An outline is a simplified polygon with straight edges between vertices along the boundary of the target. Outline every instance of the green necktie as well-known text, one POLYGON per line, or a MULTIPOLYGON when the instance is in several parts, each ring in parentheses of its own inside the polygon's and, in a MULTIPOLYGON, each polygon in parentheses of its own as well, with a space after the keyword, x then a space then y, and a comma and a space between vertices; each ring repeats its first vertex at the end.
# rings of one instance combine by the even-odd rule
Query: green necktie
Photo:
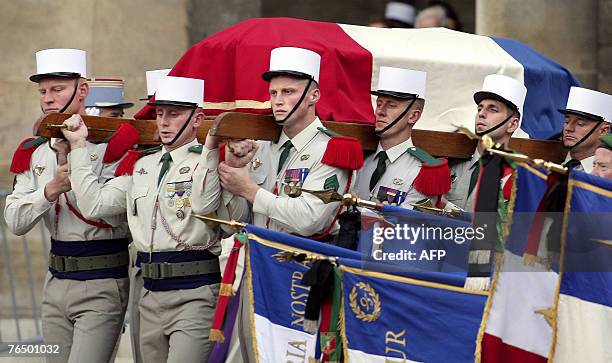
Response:
POLYGON ((377 154, 378 162, 377 166, 372 175, 369 183, 370 191, 372 191, 385 172, 387 167, 386 162, 388 160, 388 156, 384 150, 377 154))
POLYGON ((279 160, 278 168, 277 171, 277 175, 281 171, 290 153, 290 151, 293 146, 290 140, 288 140, 280 147, 284 149, 281 153, 279 160))
POLYGON ((163 177, 166 173, 168 170, 170 166, 170 161, 171 163, 172 159, 170 152, 167 152, 162 156, 161 161, 163 162, 158 179, 158 181, 157 185, 159 186, 160 183, 163 177))
POLYGON ((470 178, 470 182, 468 192, 468 197, 470 196, 474 189, 477 183, 479 175, 480 169, 480 160, 479 160, 474 164, 472 165, 471 170, 472 168, 472 173, 470 178))

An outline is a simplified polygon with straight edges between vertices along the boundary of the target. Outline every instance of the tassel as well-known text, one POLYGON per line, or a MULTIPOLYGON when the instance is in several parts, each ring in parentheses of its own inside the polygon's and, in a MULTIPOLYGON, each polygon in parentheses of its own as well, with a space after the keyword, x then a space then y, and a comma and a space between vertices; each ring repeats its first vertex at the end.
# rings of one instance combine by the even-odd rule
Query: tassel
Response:
POLYGON ((134 115, 134 119, 139 120, 156 120, 157 115, 156 114, 156 107, 146 104, 145 106, 134 115))
POLYGON ((122 123, 110 138, 103 158, 103 163, 105 164, 112 163, 118 160, 138 142, 139 135, 137 130, 132 124, 122 123))
POLYGON ((247 241, 247 234, 244 232, 238 232, 234 234, 234 244, 231 251, 222 276, 222 280, 219 294, 213 318, 211 330, 209 337, 209 341, 222 342, 225 340, 222 330, 226 312, 230 297, 234 296, 233 285, 235 278, 235 271, 237 266, 240 249, 247 241))
POLYGON ((450 169, 448 165, 448 161, 446 159, 442 159, 440 163, 434 165, 422 163, 420 171, 414 181, 413 185, 417 191, 427 196, 437 196, 446 194, 450 189, 450 169))
POLYGON ((114 175, 117 176, 128 175, 132 175, 136 163, 142 155, 142 152, 135 150, 129 150, 126 156, 119 164, 116 170, 114 175))
POLYGON ((225 340, 225 338, 222 331, 218 329, 211 329, 209 337, 209 340, 215 342, 223 343, 225 340))
POLYGON ((13 156, 12 161, 10 168, 10 172, 17 174, 21 174, 30 168, 31 160, 33 154, 36 148, 48 140, 42 137, 36 138, 32 137, 25 140, 21 143, 19 145, 13 156))
POLYGON ((465 281, 464 287, 465 289, 474 290, 484 291, 489 290, 491 281, 490 277, 468 277, 465 281))
POLYGON ((335 167, 350 170, 357 170, 361 168, 364 163, 362 147, 358 139, 344 136, 334 136, 329 139, 324 155, 323 154, 322 163, 335 167))
POLYGON ((316 334, 318 330, 318 321, 316 320, 304 319, 303 322, 303 330, 308 333, 311 334, 316 334))
POLYGON ((471 250, 473 251, 469 251, 468 258, 468 263, 471 264, 488 264, 490 261, 491 255, 491 251, 489 250, 471 250))

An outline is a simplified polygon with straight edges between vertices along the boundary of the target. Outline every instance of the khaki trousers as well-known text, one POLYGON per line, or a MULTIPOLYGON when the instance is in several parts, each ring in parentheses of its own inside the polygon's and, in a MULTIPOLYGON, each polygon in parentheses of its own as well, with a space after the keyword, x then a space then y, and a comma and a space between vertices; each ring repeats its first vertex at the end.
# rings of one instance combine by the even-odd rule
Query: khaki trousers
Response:
POLYGON ((130 270, 130 289, 129 294, 128 317, 128 323, 130 331, 130 337, 132 350, 132 354, 134 363, 143 363, 142 355, 140 351, 140 324, 139 301, 142 294, 143 286, 143 281, 141 269, 134 264, 130 270))
POLYGON ((219 284, 212 284, 193 289, 187 289, 164 291, 150 291, 143 288, 139 305, 140 315, 140 344, 143 361, 148 363, 165 362, 177 363, 192 362, 206 362, 212 350, 213 344, 208 340, 219 289, 219 284))
POLYGON ((105 363, 110 360, 118 338, 122 329, 127 303, 129 284, 129 278, 115 279, 99 279, 83 281, 56 278, 48 271, 46 278, 42 303, 43 338, 46 344, 59 344, 61 355, 47 358, 47 362, 78 362, 105 363))

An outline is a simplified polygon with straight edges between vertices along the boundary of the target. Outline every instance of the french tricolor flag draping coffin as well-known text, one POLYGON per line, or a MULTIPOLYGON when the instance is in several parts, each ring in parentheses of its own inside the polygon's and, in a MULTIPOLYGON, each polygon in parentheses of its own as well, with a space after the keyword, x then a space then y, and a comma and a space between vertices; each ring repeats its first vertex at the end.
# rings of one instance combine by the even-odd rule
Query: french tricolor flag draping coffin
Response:
POLYGON ((554 362, 612 362, 612 234, 609 229, 612 218, 612 180, 593 176, 580 171, 572 171, 568 184, 568 204, 566 204, 566 219, 562 272, 557 309, 556 342, 554 354, 554 362))
MULTIPOLYGON (((563 67, 517 41, 469 34, 441 28, 419 29, 387 29, 282 18, 259 18, 245 21, 211 36, 192 47, 174 66, 169 75, 192 77, 205 79, 205 96, 207 113, 213 115, 226 111, 270 113, 267 85, 261 78, 261 74, 268 69, 271 49, 281 46, 292 46, 309 48, 322 55, 320 82, 322 97, 317 106, 317 114, 321 119, 328 120, 373 123, 374 118, 372 100, 369 91, 377 87, 378 71, 381 66, 392 66, 427 71, 426 108, 416 128, 444 131, 454 131, 453 124, 474 128, 475 108, 472 96, 481 86, 486 75, 495 73, 507 75, 524 82, 528 90, 521 129, 534 138, 546 138, 560 132, 563 118, 556 110, 565 106, 570 86, 579 85, 575 78, 563 67)), ((149 110, 145 107, 138 115, 145 116, 149 110)))
POLYGON ((480 343, 481 349, 480 361, 485 362, 506 363, 547 362, 551 348, 552 336, 551 318, 558 278, 558 274, 549 270, 544 261, 524 258, 528 239, 534 228, 533 223, 537 208, 546 191, 546 175, 541 171, 527 164, 516 165, 514 192, 511 202, 509 234, 505 242, 503 261, 498 261, 498 271, 494 277, 491 295, 488 302, 489 307, 484 318, 485 330, 480 343))

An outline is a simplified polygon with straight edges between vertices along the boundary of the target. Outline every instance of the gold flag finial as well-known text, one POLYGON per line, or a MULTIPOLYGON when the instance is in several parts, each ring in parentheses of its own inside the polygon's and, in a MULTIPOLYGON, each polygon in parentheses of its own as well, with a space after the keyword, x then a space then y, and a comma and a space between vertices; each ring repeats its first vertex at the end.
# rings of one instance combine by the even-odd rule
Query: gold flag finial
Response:
POLYGON ((193 214, 193 216, 205 222, 212 222, 214 223, 226 225, 238 231, 243 229, 246 228, 246 224, 245 224, 231 220, 230 221, 212 217, 205 215, 203 215, 193 214))

